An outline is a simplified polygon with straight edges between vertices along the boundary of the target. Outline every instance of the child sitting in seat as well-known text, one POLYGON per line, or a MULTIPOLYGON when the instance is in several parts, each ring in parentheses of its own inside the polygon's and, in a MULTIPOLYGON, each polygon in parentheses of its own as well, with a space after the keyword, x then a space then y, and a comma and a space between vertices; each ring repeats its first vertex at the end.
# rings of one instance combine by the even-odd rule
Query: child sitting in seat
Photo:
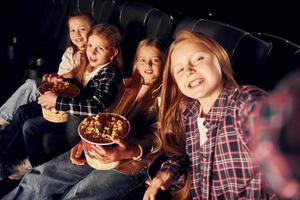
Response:
MULTIPOLYGON (((87 40, 87 34, 94 22, 92 18, 89 14, 79 13, 75 13, 70 15, 68 20, 69 34, 69 38, 70 44, 63 54, 62 59, 57 74, 62 75, 71 71, 75 67, 80 65, 83 55, 87 40)), ((39 94, 37 87, 37 81, 32 79, 27 79, 25 83, 18 88, 15 92, 0 108, 0 130, 3 130, 9 123, 12 119, 17 109, 21 106, 31 102, 36 101, 39 94)), ((50 73, 43 76, 43 81, 50 81, 51 79, 50 73)))
POLYGON ((20 184, 14 191, 7 195, 4 199, 22 199, 43 198, 47 199, 52 197, 68 199, 84 198, 89 199, 122 199, 129 193, 144 183, 147 177, 147 168, 155 157, 151 149, 155 136, 155 125, 157 121, 158 107, 158 99, 160 92, 160 87, 165 55, 160 41, 156 39, 145 39, 139 43, 133 63, 133 74, 126 82, 125 89, 117 103, 108 111, 124 115, 130 121, 131 127, 131 131, 127 138, 114 141, 114 146, 100 148, 93 148, 93 154, 97 159, 103 163, 109 163, 117 161, 123 162, 117 168, 109 170, 96 170, 86 164, 86 160, 81 158, 83 152, 83 148, 81 142, 74 146, 71 151, 64 154, 36 168, 30 173, 23 178, 20 184))
MULTIPOLYGON (((73 70, 75 77, 82 83, 83 88, 79 96, 72 98, 58 96, 51 92, 47 92, 38 98, 38 103, 35 102, 21 106, 18 110, 11 123, 4 131, 4 136, 14 136, 14 138, 4 138, 9 148, 5 149, 5 156, 6 160, 11 159, 18 160, 18 158, 28 156, 31 165, 36 166, 44 162, 50 158, 46 158, 42 147, 42 137, 47 132, 54 134, 65 134, 65 123, 54 123, 43 119, 41 107, 54 108, 59 111, 64 111, 76 116, 88 116, 102 111, 112 103, 116 97, 121 87, 122 75, 120 71, 121 66, 119 61, 121 60, 120 45, 121 36, 118 30, 115 26, 104 24, 100 24, 93 27, 88 34, 88 44, 86 50, 87 58, 89 62, 77 69, 73 70), (20 151, 25 144, 26 151, 20 151)), ((16 176, 19 178, 24 174, 16 176)), ((12 179, 17 179, 11 176, 12 179)))
POLYGON ((254 158, 249 142, 249 126, 248 119, 253 113, 253 109, 257 102, 267 94, 263 91, 254 86, 239 86, 233 77, 229 58, 225 50, 214 40, 204 35, 195 32, 181 31, 170 47, 163 78, 162 99, 159 118, 160 134, 164 150, 170 159, 163 163, 162 167, 151 183, 144 196, 144 200, 154 199, 159 189, 169 189, 177 190, 183 187, 185 181, 186 185, 178 199, 186 199, 189 195, 191 199, 269 199, 275 198, 274 192, 268 190, 264 182, 263 176, 254 158), (190 179, 186 172, 190 171, 190 179))

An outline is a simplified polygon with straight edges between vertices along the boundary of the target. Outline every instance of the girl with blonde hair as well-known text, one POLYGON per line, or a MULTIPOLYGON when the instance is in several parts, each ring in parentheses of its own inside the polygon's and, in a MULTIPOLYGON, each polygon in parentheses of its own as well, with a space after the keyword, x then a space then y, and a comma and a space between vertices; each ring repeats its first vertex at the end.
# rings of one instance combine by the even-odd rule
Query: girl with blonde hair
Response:
POLYGON ((109 164, 113 162, 120 162, 120 165, 112 169, 106 170, 96 170, 86 164, 86 159, 82 158, 83 148, 81 141, 68 152, 36 168, 30 173, 24 176, 19 186, 3 199, 18 199, 49 198, 54 197, 64 199, 74 199, 78 198, 95 199, 121 199, 145 182, 148 177, 147 171, 150 164, 156 157, 153 146, 156 138, 155 134, 158 111, 158 99, 160 92, 161 79, 165 58, 164 49, 161 42, 157 39, 145 39, 139 43, 133 63, 133 73, 131 77, 125 81, 125 87, 115 104, 110 108, 107 111, 123 115, 130 121, 131 130, 128 136, 124 139, 115 140, 113 146, 92 148, 92 153, 95 158, 104 164, 109 164))

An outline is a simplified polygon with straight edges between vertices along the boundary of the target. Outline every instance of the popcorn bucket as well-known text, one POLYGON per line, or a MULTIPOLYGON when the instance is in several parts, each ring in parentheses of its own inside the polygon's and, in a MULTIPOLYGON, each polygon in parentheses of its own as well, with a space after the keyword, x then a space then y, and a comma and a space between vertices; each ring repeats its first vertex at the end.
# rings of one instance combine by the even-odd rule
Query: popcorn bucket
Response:
POLYGON ((119 165, 119 161, 108 163, 104 163, 96 159, 96 158, 91 152, 92 146, 95 147, 100 146, 104 147, 104 148, 114 144, 113 139, 125 138, 128 134, 130 130, 130 124, 128 120, 122 116, 117 114, 111 113, 99 113, 99 114, 85 118, 78 126, 78 132, 81 138, 86 159, 88 164, 92 167, 99 170, 107 170, 112 169, 119 165))
MULTIPOLYGON (((71 98, 76 96, 80 93, 80 89, 75 85, 68 82, 44 82, 39 86, 38 90, 41 95, 48 91, 50 91, 60 96, 68 97, 71 98)), ((67 113, 63 111, 57 111, 57 110, 53 108, 49 109, 42 108, 42 113, 44 118, 49 121, 56 123, 60 123, 68 121, 67 120, 67 113)))
POLYGON ((67 112, 61 111, 57 111, 57 110, 52 108, 52 109, 49 110, 49 109, 42 108, 42 113, 44 118, 49 121, 51 122, 58 123, 66 122, 68 117, 68 116, 67 112))

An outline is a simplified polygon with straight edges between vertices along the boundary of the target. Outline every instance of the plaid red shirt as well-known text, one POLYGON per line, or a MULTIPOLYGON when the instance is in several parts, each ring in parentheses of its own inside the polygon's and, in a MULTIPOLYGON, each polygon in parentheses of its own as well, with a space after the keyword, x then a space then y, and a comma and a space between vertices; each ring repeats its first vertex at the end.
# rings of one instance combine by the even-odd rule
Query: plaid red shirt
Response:
MULTIPOLYGON (((194 100, 187 101, 183 113, 183 120, 184 130, 186 137, 186 152, 189 158, 191 175, 191 199, 198 199, 267 199, 275 196, 270 192, 265 191, 261 173, 251 154, 248 143, 248 138, 249 134, 248 127, 248 118, 251 113, 256 102, 267 93, 253 86, 243 86, 230 90, 223 90, 205 118, 204 125, 208 130, 206 134, 209 139, 200 147, 200 134, 198 129, 197 120, 199 113, 199 102, 194 100)), ((178 163, 183 161, 178 158, 164 163, 162 170, 168 170, 172 173, 180 168, 178 163)), ((178 177, 177 171, 173 177, 178 177)))
POLYGON ((272 188, 280 198, 287 199, 300 199, 300 121, 299 123, 300 115, 300 70, 296 73, 294 73, 283 80, 281 85, 267 98, 256 108, 257 114, 254 123, 253 129, 255 156, 261 165, 263 172, 272 188))

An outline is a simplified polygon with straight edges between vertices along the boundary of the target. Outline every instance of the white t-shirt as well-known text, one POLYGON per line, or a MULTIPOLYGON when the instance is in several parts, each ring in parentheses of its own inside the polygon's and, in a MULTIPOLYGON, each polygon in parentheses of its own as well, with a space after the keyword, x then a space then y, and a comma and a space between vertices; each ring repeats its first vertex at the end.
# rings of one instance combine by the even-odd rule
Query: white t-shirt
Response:
POLYGON ((110 63, 111 62, 107 63, 101 66, 99 66, 94 70, 91 72, 87 72, 89 71, 85 70, 84 75, 83 81, 82 83, 84 87, 86 86, 90 79, 91 80, 101 69, 110 64, 110 63))
POLYGON ((72 47, 68 47, 65 51, 62 57, 61 63, 59 64, 59 68, 57 74, 60 75, 70 72, 75 66, 75 60, 73 54, 73 49, 72 47))
POLYGON ((203 123, 205 119, 205 118, 202 117, 198 117, 197 122, 198 127, 200 134, 200 146, 202 146, 207 140, 208 139, 206 134, 208 130, 203 124, 203 123))

